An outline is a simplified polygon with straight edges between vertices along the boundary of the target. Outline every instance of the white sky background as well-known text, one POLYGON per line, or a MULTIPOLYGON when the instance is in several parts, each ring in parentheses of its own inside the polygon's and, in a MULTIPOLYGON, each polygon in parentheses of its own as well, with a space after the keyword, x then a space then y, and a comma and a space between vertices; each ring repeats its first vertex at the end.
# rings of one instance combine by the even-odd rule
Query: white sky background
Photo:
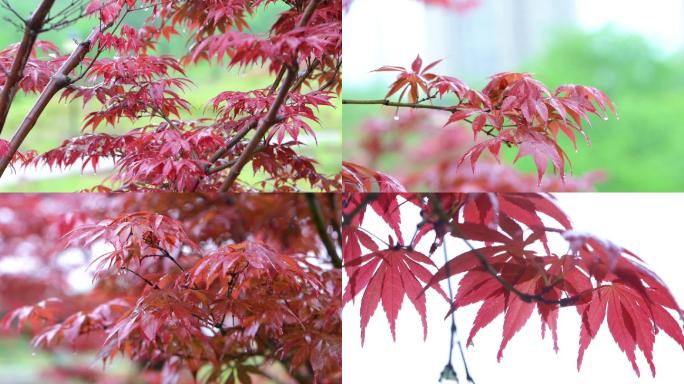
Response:
MULTIPOLYGON (((426 33, 427 26, 433 21, 429 15, 436 15, 436 12, 427 12, 425 6, 413 0, 354 0, 349 10, 343 17, 343 31, 345 71, 345 82, 352 86, 359 86, 374 82, 388 80, 392 76, 368 72, 383 65, 409 65, 415 53, 427 51, 432 39, 426 33)), ((640 34, 666 53, 676 52, 684 47, 684 0, 575 0, 577 22, 579 27, 590 30, 596 30, 611 24, 625 31, 640 34)), ((436 59, 441 57, 427 57, 426 60, 436 59)), ((481 0, 486 3, 499 0, 481 0)), ((450 12, 444 9, 437 13, 450 12)), ((479 34, 487 31, 474 31, 479 34)))
MULTIPOLYGON (((680 383, 684 352, 675 342, 662 332, 657 335, 654 350, 656 379, 652 378, 647 363, 638 350, 637 361, 642 373, 641 380, 637 378, 624 354, 615 343, 605 322, 585 354, 581 372, 577 374, 576 365, 580 319, 573 308, 565 308, 560 311, 558 330, 560 352, 556 355, 553 351, 551 337, 541 340, 539 316, 535 312, 522 330, 512 338, 504 352, 502 363, 497 363, 496 356, 501 340, 503 315, 480 331, 474 340, 475 345, 466 351, 469 367, 477 383, 552 383, 556 384, 585 383, 680 383)), ((449 307, 435 292, 428 295, 428 339, 423 341, 419 316, 408 300, 404 300, 397 324, 397 341, 393 343, 385 315, 380 304, 366 331, 365 347, 360 346, 359 310, 360 300, 343 310, 343 378, 350 383, 368 383, 425 384, 436 383, 447 359, 449 340, 449 322, 443 319, 449 307)), ((684 252, 678 242, 682 235, 682 218, 684 214, 684 194, 645 194, 576 193, 572 194, 556 194, 560 205, 571 218, 576 229, 589 232, 612 241, 636 253, 666 282, 681 305, 684 301, 684 252)), ((480 304, 458 309, 457 318, 460 338, 464 344, 480 304)), ((448 243, 449 255, 455 255, 464 251, 464 245, 455 239, 448 243)), ((363 227, 384 231, 386 226, 376 219, 370 220, 363 227)), ((466 380, 456 350, 454 363, 462 383, 466 380)), ((416 222, 405 222, 404 234, 412 234, 416 222)), ((443 256, 440 249, 433 257, 439 266, 443 263, 443 256)), ((420 242, 423 248, 427 247, 428 240, 420 242)))

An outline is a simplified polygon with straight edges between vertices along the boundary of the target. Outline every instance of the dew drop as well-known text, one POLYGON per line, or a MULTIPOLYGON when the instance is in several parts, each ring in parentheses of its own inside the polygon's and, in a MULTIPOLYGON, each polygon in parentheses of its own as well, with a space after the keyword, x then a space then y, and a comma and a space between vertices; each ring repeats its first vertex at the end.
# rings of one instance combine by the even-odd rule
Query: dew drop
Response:
POLYGON ((396 121, 398 121, 400 119, 398 115, 395 115, 393 119, 396 121))
POLYGON ((603 119, 604 121, 608 121, 610 119, 606 116, 604 116, 603 119))

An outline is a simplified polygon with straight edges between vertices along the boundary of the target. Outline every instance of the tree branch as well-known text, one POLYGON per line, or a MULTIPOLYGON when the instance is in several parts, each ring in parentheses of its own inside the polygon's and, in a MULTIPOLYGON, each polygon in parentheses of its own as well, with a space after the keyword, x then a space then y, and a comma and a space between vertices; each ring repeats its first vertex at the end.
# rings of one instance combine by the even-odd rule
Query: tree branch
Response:
POLYGON ((306 70, 301 73, 294 83, 291 88, 292 90, 296 90, 300 87, 301 87, 305 80, 312 74, 315 69, 320 63, 318 59, 315 59, 312 63, 307 66, 306 70))
MULTIPOLYGON (((280 108, 287 98, 288 93, 296 79, 298 69, 296 63, 291 67, 287 67, 280 89, 261 124, 257 129, 254 136, 238 159, 236 163, 231 167, 227 177, 220 189, 221 192, 226 192, 231 188, 237 179, 243 168, 251 159, 254 151, 261 140, 274 123, 280 108)), ((308 4, 298 25, 300 28, 307 24, 320 0, 311 0, 308 4)), ((276 86, 280 79, 276 79, 276 86)))
POLYGON ((157 245, 152 245, 151 243, 150 246, 158 250, 163 254, 162 256, 172 261, 180 270, 184 272, 185 270, 177 261, 174 257, 171 256, 169 252, 165 249, 157 245))
MULTIPOLYGON (((394 107, 402 107, 414 109, 423 109, 443 111, 453 113, 458 111, 459 105, 450 107, 428 104, 421 104, 422 102, 430 100, 434 98, 434 96, 429 96, 420 100, 416 103, 412 103, 394 102, 387 99, 363 100, 357 100, 343 99, 341 104, 358 105, 378 105, 394 107)), ((497 137, 495 133, 495 128, 490 124, 485 124, 484 127, 490 127, 490 129, 480 131, 488 136, 497 137)), ((500 128, 507 128, 516 127, 515 123, 514 124, 504 125, 500 128)), ((467 118, 462 120, 472 125, 473 120, 467 118)), ((503 141, 508 145, 516 143, 508 141, 503 141)), ((489 112, 489 110, 483 110, 483 112, 489 112)))
POLYGON ((457 107, 450 107, 427 104, 414 103, 394 102, 387 99, 363 100, 357 100, 343 99, 341 104, 356 105, 381 105, 395 107, 404 107, 416 109, 428 109, 445 111, 452 112, 456 111, 457 107))
MULTIPOLYGON (((217 169, 218 167, 212 168, 212 164, 216 162, 221 158, 232 148, 244 138, 250 130, 254 129, 258 124, 258 119, 240 129, 237 133, 225 142, 223 147, 216 151, 209 160, 210 163, 205 166, 205 171, 207 175, 211 174, 218 171, 229 167, 235 164, 232 161, 228 167, 222 167, 221 169, 217 169)), ((281 122, 285 119, 282 115, 275 118, 274 124, 281 122)))
POLYGON ((148 285, 155 289, 159 289, 159 287, 158 285, 153 283, 149 280, 137 272, 127 267, 122 267, 122 269, 132 273, 136 276, 141 279, 148 285))
POLYGON ((573 296, 555 300, 550 300, 543 297, 544 293, 540 294, 529 294, 519 290, 500 275, 498 271, 488 262, 487 258, 464 237, 456 225, 456 221, 452 221, 445 212, 438 197, 434 194, 427 194, 428 197, 432 203, 441 222, 446 225, 450 226, 452 235, 461 239, 471 250, 476 256, 485 270, 491 275, 507 290, 517 296, 526 303, 537 302, 549 305, 569 306, 574 305, 585 295, 593 291, 598 288, 592 288, 573 296))
POLYGON ((8 0, 2 0, 1 2, 4 8, 6 9, 22 22, 23 24, 27 24, 27 20, 20 14, 10 5, 8 0))
POLYGON ((111 26, 111 24, 94 28, 86 40, 80 43, 50 80, 31 110, 27 115, 11 139, 9 151, 0 161, 0 178, 5 172, 13 157, 28 134, 34 127, 38 119, 48 104, 57 93, 70 84, 69 73, 81 63, 90 50, 91 46, 98 35, 104 30, 111 26))
POLYGON ((328 233, 327 232, 323 217, 319 203, 316 199, 316 196, 312 193, 306 193, 305 196, 314 224, 323 243, 330 257, 335 268, 342 268, 342 261, 338 254, 335 246, 328 233))
POLYGON ((262 138, 275 122, 275 118, 277 113, 287 97, 290 87, 295 79, 296 71, 289 69, 286 73, 282 86, 275 99, 268 111, 266 116, 262 121, 254 136, 249 142, 246 147, 238 158, 235 164, 231 167, 227 177, 220 189, 221 192, 229 191, 232 186, 241 172, 243 167, 250 161, 257 146, 262 138))
MULTIPOLYGON (((336 214, 331 217, 331 221, 334 229, 337 234, 338 238, 338 242, 341 248, 342 235, 340 223, 336 214)), ((340 196, 340 194, 330 193, 327 194, 330 207, 332 212, 338 212, 337 200, 340 196)))
MULTIPOLYGON (((28 20, 24 20, 24 33, 20 44, 15 56, 13 63, 0 94, 0 134, 5 125, 10 107, 18 90, 19 81, 23 78, 23 72, 33 50, 33 47, 50 11, 54 4, 55 0, 43 0, 28 20)), ((10 5, 5 2, 5 7, 12 11, 14 11, 10 5)))
POLYGON ((364 193, 364 199, 348 214, 343 216, 343 226, 349 225, 353 218, 360 213, 365 210, 366 206, 376 199, 377 199, 377 193, 364 193))

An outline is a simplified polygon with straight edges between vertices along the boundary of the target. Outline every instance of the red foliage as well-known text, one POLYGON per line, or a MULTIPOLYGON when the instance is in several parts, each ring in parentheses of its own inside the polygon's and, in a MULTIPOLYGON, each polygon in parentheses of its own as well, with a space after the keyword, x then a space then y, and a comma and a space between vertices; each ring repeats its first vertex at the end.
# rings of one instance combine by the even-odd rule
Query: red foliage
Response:
MULTIPOLYGON (((78 351, 96 351, 104 363, 121 354, 141 363, 145 375, 167 382, 187 382, 183 376, 202 377, 209 382, 231 375, 241 381, 268 376, 273 363, 286 369, 291 376, 287 380, 326 383, 341 383, 341 274, 324 251, 318 219, 326 236, 335 239, 340 206, 334 195, 314 196, 318 209, 311 209, 303 195, 137 194, 113 195, 53 195, 10 195, 2 197, 3 210, 1 260, 22 255, 24 263, 35 267, 25 270, 4 273, 0 281, 0 311, 5 326, 33 332, 33 345, 49 349, 68 348, 78 351), (93 287, 83 292, 74 290, 68 278, 72 272, 85 268, 88 261, 93 287), (66 266, 60 261, 67 255, 77 255, 83 261, 66 266), (3 282, 22 282, 17 288, 3 282)), ((70 375, 66 367, 49 375, 70 375)), ((83 374, 74 366, 73 375, 83 374)))
MULTIPOLYGON (((319 123, 318 108, 331 106, 341 87, 341 0, 318 0, 290 1, 275 19, 268 33, 260 34, 249 32, 249 17, 276 3, 272 0, 190 1, 164 0, 91 0, 81 16, 92 19, 94 28, 90 38, 82 43, 83 57, 72 53, 62 54, 52 42, 36 41, 18 84, 22 91, 43 94, 25 122, 13 139, 11 146, 0 143, 1 174, 9 163, 24 166, 47 164, 51 167, 68 168, 82 162, 82 171, 88 168, 96 169, 104 158, 114 163, 114 170, 106 185, 96 189, 194 191, 267 189, 279 191, 289 191, 305 187, 325 191, 339 188, 338 180, 318 172, 315 161, 298 154, 301 131, 315 138, 314 125, 319 123), (94 132, 67 140, 60 146, 42 154, 16 152, 18 147, 33 128, 44 107, 56 93, 61 93, 60 99, 69 103, 79 100, 92 111, 85 118, 82 130, 94 132), (273 85, 245 92, 225 90, 208 102, 214 108, 198 108, 184 98, 193 81, 186 77, 186 69, 200 61, 227 68, 254 69, 265 65, 274 77, 273 85), (255 187, 233 182, 232 173, 239 174, 250 160, 254 160, 253 170, 264 172, 264 181, 255 187), (186 55, 178 58, 159 54, 161 39, 177 39, 190 45, 186 55), (130 120, 135 129, 115 134, 94 133, 108 126, 119 128, 122 119, 130 120), (127 24, 133 13, 145 13, 144 23, 138 27, 127 24), (280 84, 286 71, 296 73, 295 82, 280 84), (62 65, 68 62, 76 64, 62 72, 62 65), (279 87, 284 92, 284 98, 278 98, 279 87), (268 117, 271 109, 275 118, 268 117)), ((0 51, 0 64, 9 69, 18 58, 18 43, 0 51)), ((8 80, 6 72, 0 74, 0 83, 8 80)), ((9 108, 12 98, 0 110, 9 108)))
POLYGON ((460 158, 459 165, 469 158, 473 169, 482 153, 486 151, 492 154, 498 162, 502 145, 519 147, 516 161, 523 156, 532 156, 536 165, 539 185, 550 161, 553 169, 563 180, 567 155, 556 142, 558 133, 562 132, 575 143, 575 131, 589 141, 583 129, 583 123, 591 124, 588 114, 593 114, 607 120, 606 107, 615 112, 612 102, 604 93, 595 88, 576 85, 559 86, 553 93, 529 74, 519 73, 501 73, 493 76, 481 92, 469 88, 458 79, 425 72, 439 62, 433 63, 421 71, 421 61, 418 55, 410 70, 400 67, 384 67, 379 70, 393 70, 401 72, 385 98, 389 98, 400 87, 408 86, 409 91, 409 103, 417 104, 420 88, 427 99, 442 98, 448 94, 455 96, 459 102, 448 108, 451 114, 445 125, 463 121, 469 122, 476 137, 480 132, 493 137, 474 146, 460 158))
POLYGON ((469 345, 478 331, 490 323, 500 314, 504 314, 503 337, 498 355, 499 361, 509 341, 525 324, 536 310, 542 321, 542 338, 547 327, 551 332, 556 350, 557 319, 561 308, 574 306, 581 318, 578 369, 581 365, 584 352, 605 320, 616 343, 626 355, 638 376, 635 353, 636 348, 642 351, 655 377, 652 352, 656 333, 662 330, 684 348, 682 328, 673 315, 684 318, 684 313, 665 284, 633 253, 607 241, 574 230, 569 219, 548 195, 526 194, 441 194, 425 196, 405 193, 375 195, 345 194, 343 241, 345 270, 349 279, 345 290, 344 303, 362 294, 361 311, 362 342, 366 326, 381 300, 394 337, 394 327, 404 296, 408 296, 425 323, 425 291, 431 288, 440 289, 439 283, 452 276, 462 275, 451 311, 475 303, 482 303, 468 338, 469 345), (445 236, 459 237, 469 245, 470 251, 452 257, 438 270, 429 257, 443 242, 445 236), (402 219, 400 204, 409 204, 420 208, 421 220, 411 241, 406 243, 399 227, 402 219), (396 236, 383 245, 379 235, 363 227, 364 215, 370 208, 383 220, 396 236), (429 255, 416 251, 415 246, 428 234, 434 235, 429 255), (567 241, 566 253, 556 253, 548 241, 553 235, 567 241))

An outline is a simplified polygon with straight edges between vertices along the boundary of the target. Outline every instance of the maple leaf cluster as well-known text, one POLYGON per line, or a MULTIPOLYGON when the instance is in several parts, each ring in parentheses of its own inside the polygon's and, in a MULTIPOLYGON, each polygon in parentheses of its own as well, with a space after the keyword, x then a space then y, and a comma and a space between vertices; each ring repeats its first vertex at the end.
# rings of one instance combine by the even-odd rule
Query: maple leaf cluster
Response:
MULTIPOLYGON (((330 255, 325 254, 321 235, 336 239, 340 205, 334 195, 312 195, 317 210, 311 210, 304 195, 138 194, 111 195, 103 194, 69 195, 10 195, 2 197, 3 215, 1 259, 24 255, 38 268, 17 272, 4 272, 0 281, 0 312, 3 326, 32 332, 34 346, 49 349, 67 348, 80 352, 95 351, 105 363, 120 355, 145 363, 142 374, 153 382, 187 382, 191 378, 211 383, 227 379, 247 383, 262 377, 282 377, 284 367, 290 380, 324 383, 341 383, 341 273, 331 265, 330 255), (73 269, 55 262, 64 254, 78 255, 89 264, 94 286, 83 293, 70 289, 69 276, 73 269)), ((73 374, 61 371, 52 375, 80 376, 75 366, 73 374)))
MULTIPOLYGON (((301 132, 314 137, 319 108, 331 106, 341 89, 341 0, 316 0, 288 2, 265 34, 250 31, 250 17, 279 2, 272 0, 196 1, 156 0, 92 0, 74 20, 87 17, 96 25, 90 35, 72 53, 63 53, 51 42, 39 40, 19 43, 0 51, 0 64, 13 70, 0 75, 0 83, 15 82, 22 92, 42 94, 28 117, 9 142, 0 141, 0 175, 7 166, 46 166, 66 169, 78 165, 96 171, 103 161, 114 166, 113 172, 97 190, 117 189, 122 191, 153 190, 188 192, 193 191, 261 190, 292 191, 305 187, 322 192, 339 188, 335 175, 320 174, 315 160, 301 155, 301 132), (251 70, 265 65, 273 78, 273 85, 249 91, 223 91, 211 100, 203 111, 184 97, 194 83, 186 75, 187 68, 202 61, 229 69, 251 70), (90 112, 85 116, 81 135, 64 141, 60 146, 44 153, 19 149, 23 141, 36 124, 45 106, 58 94, 60 100, 69 103, 80 101, 90 112), (161 41, 176 39, 189 44, 188 51, 182 58, 159 54, 161 41), (254 185, 244 185, 236 180, 251 161, 253 172, 263 174, 263 180, 254 185), (123 118, 135 127, 127 132, 98 133, 107 127, 116 132, 123 118), (131 25, 130 16, 136 13, 145 14, 142 26, 131 25), (23 69, 19 67, 26 46, 31 48, 23 69)), ((0 113, 6 113, 12 102, 13 94, 9 94, 5 103, 0 96, 0 113)), ((77 14, 75 6, 67 6, 60 14, 77 14)), ((55 22, 48 16, 42 27, 48 28, 55 22)))
MULTIPOLYGON (((483 154, 488 153, 499 163, 503 147, 517 148, 516 162, 522 157, 531 156, 537 169, 536 187, 517 189, 513 191, 527 191, 541 188, 542 180, 550 162, 552 170, 559 175, 561 184, 565 182, 565 170, 570 160, 564 149, 558 144, 559 134, 566 136, 577 149, 577 135, 590 143, 584 127, 591 124, 590 114, 608 120, 607 111, 616 112, 613 103, 607 95, 596 88, 579 85, 562 85, 552 92, 529 74, 507 72, 494 75, 481 91, 474 90, 455 77, 436 74, 432 71, 441 60, 424 65, 419 55, 408 68, 397 66, 383 66, 375 71, 382 72, 398 72, 383 101, 345 100, 345 104, 375 104, 416 109, 433 109, 451 114, 444 124, 444 128, 456 123, 468 123, 476 140, 481 136, 489 136, 451 158, 460 157, 456 163, 456 171, 464 162, 469 161, 473 175, 483 154), (434 105, 433 100, 439 100, 447 105, 434 105), (390 101, 390 97, 398 95, 398 102, 390 101)), ((503 184, 500 189, 485 189, 504 192, 510 190, 503 184)), ((461 190, 455 185, 449 191, 461 190)))
POLYGON ((550 331, 557 351, 557 325, 560 308, 573 307, 580 316, 580 345, 577 364, 579 370, 586 350, 605 321, 617 345, 626 355, 637 375, 636 350, 642 351, 654 377, 653 348, 656 334, 661 330, 684 348, 684 336, 678 318, 683 318, 684 313, 663 281, 635 254, 613 243, 573 229, 571 222, 550 196, 539 194, 396 194, 344 194, 343 250, 344 268, 348 279, 342 299, 346 304, 360 296, 361 336, 363 343, 366 328, 378 305, 382 305, 394 338, 396 321, 403 301, 407 298, 421 317, 425 335, 427 331, 425 291, 433 289, 452 304, 450 313, 464 306, 481 303, 467 341, 469 345, 478 331, 503 314, 503 337, 497 357, 501 359, 506 345, 536 311, 542 321, 542 337, 550 331), (460 239, 468 245, 469 251, 458 255, 448 255, 448 260, 439 268, 431 257, 448 236, 460 239), (420 208, 420 223, 411 238, 401 232, 403 203, 420 208), (378 216, 391 231, 386 243, 380 233, 363 228, 364 218, 371 212, 378 216), (443 292, 440 283, 454 276, 461 276, 457 293, 453 299, 443 292), (558 253, 549 241, 554 236, 565 240, 567 251, 558 253), (418 252, 416 246, 424 239, 431 242, 429 253, 418 252))

